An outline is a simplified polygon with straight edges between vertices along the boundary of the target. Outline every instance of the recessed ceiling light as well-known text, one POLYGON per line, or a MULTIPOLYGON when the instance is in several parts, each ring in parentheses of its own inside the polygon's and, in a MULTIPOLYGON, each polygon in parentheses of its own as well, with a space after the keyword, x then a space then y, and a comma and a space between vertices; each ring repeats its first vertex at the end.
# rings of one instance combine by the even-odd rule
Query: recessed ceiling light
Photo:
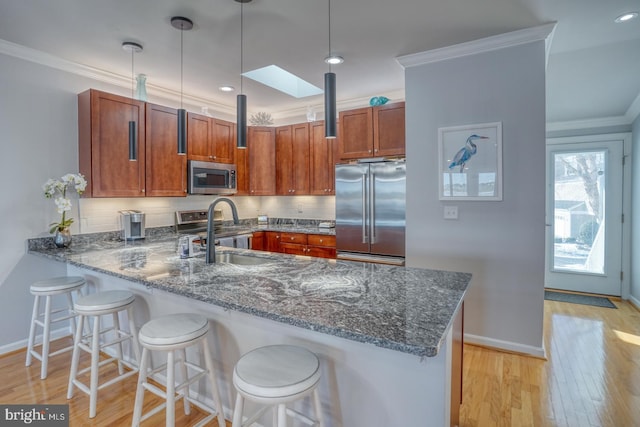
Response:
POLYGON ((335 55, 331 55, 331 56, 326 57, 324 61, 329 64, 334 65, 340 64, 344 62, 344 59, 340 56, 335 55))
POLYGON ((232 86, 228 85, 224 85, 219 87, 219 90, 225 92, 231 92, 235 90, 236 89, 232 86))
POLYGON ((638 17, 638 12, 631 12, 618 16, 615 20, 616 23, 622 23, 627 22, 638 17))

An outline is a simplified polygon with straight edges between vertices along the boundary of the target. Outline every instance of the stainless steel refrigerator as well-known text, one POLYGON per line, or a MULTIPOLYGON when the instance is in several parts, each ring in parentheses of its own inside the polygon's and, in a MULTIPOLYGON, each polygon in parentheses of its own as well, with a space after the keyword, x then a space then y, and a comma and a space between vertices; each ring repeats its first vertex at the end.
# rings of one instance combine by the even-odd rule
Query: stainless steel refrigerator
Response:
POLYGON ((406 165, 404 161, 389 161, 373 162, 368 161, 355 164, 336 164, 335 178, 336 204, 336 245, 339 259, 350 259, 403 265, 405 253, 405 221, 406 165))

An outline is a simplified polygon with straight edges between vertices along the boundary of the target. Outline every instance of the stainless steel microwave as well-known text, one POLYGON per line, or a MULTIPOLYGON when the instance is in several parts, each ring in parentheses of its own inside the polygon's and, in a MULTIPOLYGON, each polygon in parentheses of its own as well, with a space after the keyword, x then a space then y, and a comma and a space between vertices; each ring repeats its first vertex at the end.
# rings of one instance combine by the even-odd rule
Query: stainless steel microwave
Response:
POLYGON ((228 164, 198 161, 188 161, 188 190, 189 194, 222 195, 233 194, 237 192, 236 183, 236 166, 232 164, 228 164))

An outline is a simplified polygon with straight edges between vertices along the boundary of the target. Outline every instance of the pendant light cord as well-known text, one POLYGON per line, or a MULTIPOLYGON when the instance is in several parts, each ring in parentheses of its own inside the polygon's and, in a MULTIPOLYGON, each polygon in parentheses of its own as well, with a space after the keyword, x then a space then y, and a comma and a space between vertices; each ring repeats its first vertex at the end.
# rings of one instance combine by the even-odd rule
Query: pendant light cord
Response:
POLYGON ((181 46, 180 53, 181 51, 180 60, 180 64, 181 84, 181 93, 180 91, 181 96, 180 101, 181 101, 180 106, 182 110, 183 106, 183 40, 184 24, 181 24, 181 46))
MULTIPOLYGON (((328 33, 329 47, 329 54, 330 58, 332 56, 331 43, 331 0, 328 0, 328 25, 329 29, 328 33)), ((332 70, 332 65, 330 61, 329 63, 329 72, 333 71, 332 70)))
POLYGON ((243 94, 243 32, 243 4, 241 1, 241 23, 240 27, 241 33, 241 45, 240 72, 241 70, 240 76, 241 80, 240 85, 240 93, 243 94))

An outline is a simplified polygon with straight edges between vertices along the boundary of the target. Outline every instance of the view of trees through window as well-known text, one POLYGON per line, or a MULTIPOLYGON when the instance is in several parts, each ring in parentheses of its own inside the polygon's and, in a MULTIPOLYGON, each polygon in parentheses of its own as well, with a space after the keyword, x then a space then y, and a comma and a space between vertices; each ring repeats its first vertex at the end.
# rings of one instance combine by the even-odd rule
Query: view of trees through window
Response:
POLYGON ((555 153, 554 158, 554 269, 578 270, 585 272, 601 274, 604 272, 604 239, 605 173, 606 151, 583 151, 568 153, 555 153))

